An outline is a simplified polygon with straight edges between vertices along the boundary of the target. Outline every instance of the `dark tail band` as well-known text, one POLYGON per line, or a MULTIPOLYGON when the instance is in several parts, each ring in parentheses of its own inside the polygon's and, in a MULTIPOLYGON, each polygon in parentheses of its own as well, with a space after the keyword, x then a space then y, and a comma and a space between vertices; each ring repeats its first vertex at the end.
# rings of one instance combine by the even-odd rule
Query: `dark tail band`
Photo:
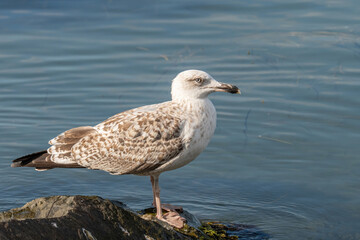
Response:
POLYGON ((15 159, 11 165, 11 167, 34 167, 38 170, 46 170, 54 168, 84 168, 76 163, 72 164, 63 164, 55 163, 49 160, 51 158, 48 158, 49 155, 46 150, 34 153, 15 159))

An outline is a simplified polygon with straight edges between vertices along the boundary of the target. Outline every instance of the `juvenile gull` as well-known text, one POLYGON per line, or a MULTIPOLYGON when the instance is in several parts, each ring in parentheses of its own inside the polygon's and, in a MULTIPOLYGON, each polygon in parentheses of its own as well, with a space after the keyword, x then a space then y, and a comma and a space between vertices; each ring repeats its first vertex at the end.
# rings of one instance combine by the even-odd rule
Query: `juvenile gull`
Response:
POLYGON ((27 155, 13 161, 12 167, 33 167, 40 171, 56 168, 71 168, 84 167, 90 169, 100 169, 115 175, 130 174, 150 176, 153 192, 153 197, 157 212, 157 218, 179 228, 183 226, 184 219, 179 216, 171 205, 161 205, 160 198, 159 177, 160 173, 182 167, 196 158, 207 146, 214 132, 216 125, 216 112, 212 102, 208 99, 208 95, 213 92, 228 92, 234 94, 241 94, 236 86, 218 82, 205 72, 197 70, 188 70, 178 74, 173 80, 171 90, 172 100, 167 102, 135 108, 115 115, 95 126, 84 126, 68 130, 49 141, 50 146, 47 150, 27 155), (170 211, 163 215, 162 208, 170 211))

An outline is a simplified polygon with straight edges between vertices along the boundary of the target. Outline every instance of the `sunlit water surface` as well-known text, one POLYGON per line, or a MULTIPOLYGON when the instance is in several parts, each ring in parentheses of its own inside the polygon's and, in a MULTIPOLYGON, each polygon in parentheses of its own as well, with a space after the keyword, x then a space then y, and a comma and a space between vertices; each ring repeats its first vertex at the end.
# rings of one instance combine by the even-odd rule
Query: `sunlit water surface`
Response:
POLYGON ((217 93, 211 96, 218 113, 217 130, 206 151, 194 162, 178 170, 161 174, 162 201, 182 205, 203 220, 215 220, 256 225, 275 239, 360 239, 360 147, 360 97, 360 5, 358 1, 278 1, 180 1, 176 2, 158 1, 1 1, 0 7, 0 210, 22 206, 25 202, 41 196, 64 194, 96 195, 122 201, 136 209, 148 207, 153 199, 148 177, 128 176, 112 176, 102 171, 58 169, 39 173, 31 169, 10 169, 10 161, 22 155, 47 148, 48 140, 67 129, 83 125, 94 125, 112 115, 130 108, 169 100, 171 80, 178 72, 187 69, 202 69, 212 74, 217 80, 234 84, 242 88, 243 96, 217 93))

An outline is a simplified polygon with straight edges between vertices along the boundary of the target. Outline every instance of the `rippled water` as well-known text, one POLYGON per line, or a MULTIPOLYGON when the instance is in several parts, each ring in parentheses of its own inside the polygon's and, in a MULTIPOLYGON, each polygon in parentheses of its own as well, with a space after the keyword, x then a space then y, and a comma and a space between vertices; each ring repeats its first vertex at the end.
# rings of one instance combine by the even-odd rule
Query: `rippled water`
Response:
POLYGON ((120 200, 137 209, 149 206, 153 198, 148 178, 135 176, 113 176, 101 171, 58 169, 39 173, 31 169, 13 169, 9 167, 11 160, 22 155, 47 148, 47 141, 66 129, 82 125, 93 125, 112 115, 130 108, 169 100, 171 79, 179 72, 191 68, 202 69, 213 75, 217 80, 235 84, 242 89, 243 95, 215 94, 211 97, 218 112, 218 126, 212 141, 205 152, 195 161, 183 168, 163 174, 160 179, 163 201, 182 205, 202 219, 206 219, 256 225, 275 239, 360 239, 360 165, 359 161, 360 117, 359 105, 360 75, 360 5, 358 1, 278 1, 158 1, 154 2, 146 1, 1 1, 0 7, 0 210, 17 207, 32 199, 46 195, 65 194, 85 194, 120 200))

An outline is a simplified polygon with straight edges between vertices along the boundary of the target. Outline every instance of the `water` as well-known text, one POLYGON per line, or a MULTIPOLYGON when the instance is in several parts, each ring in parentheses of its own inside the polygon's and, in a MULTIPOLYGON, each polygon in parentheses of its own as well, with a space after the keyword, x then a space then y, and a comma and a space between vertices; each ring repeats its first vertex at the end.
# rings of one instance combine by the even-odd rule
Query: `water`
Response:
POLYGON ((255 225, 276 239, 360 239, 360 164, 359 160, 360 114, 359 108, 360 72, 360 4, 356 1, 277 1, 180 1, 176 2, 122 1, 1 1, 0 9, 0 210, 18 207, 37 197, 60 194, 75 194, 96 195, 125 202, 131 207, 139 209, 149 206, 152 200, 149 178, 134 176, 113 176, 101 171, 59 169, 38 173, 31 169, 11 169, 10 160, 22 155, 47 148, 47 141, 67 129, 83 125, 93 125, 112 115, 127 109, 168 100, 171 80, 178 72, 191 68, 206 70, 220 81, 232 83, 240 87, 244 95, 215 94, 211 97, 218 112, 218 127, 208 148, 196 161, 178 170, 161 174, 162 201, 181 205, 202 219, 255 225))

